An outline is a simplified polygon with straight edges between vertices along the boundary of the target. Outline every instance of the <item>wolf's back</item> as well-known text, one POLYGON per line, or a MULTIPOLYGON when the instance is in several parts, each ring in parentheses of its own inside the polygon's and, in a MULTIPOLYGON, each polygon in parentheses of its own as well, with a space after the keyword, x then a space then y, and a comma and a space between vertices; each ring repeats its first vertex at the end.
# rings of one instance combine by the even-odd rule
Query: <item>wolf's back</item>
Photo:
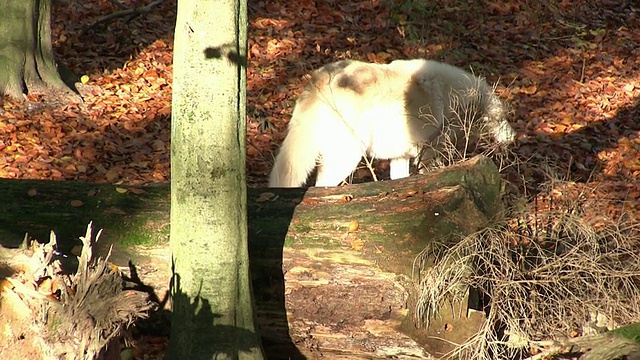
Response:
POLYGON ((303 185, 314 168, 319 165, 319 181, 322 186, 334 186, 347 176, 357 165, 357 161, 364 155, 385 159, 404 159, 417 156, 419 147, 430 147, 440 152, 444 139, 452 139, 466 144, 470 139, 465 138, 483 135, 485 126, 499 143, 512 141, 516 135, 506 119, 507 108, 484 79, 457 67, 424 59, 394 61, 386 65, 372 64, 349 60, 344 60, 326 65, 314 71, 309 83, 297 102, 289 124, 288 133, 280 149, 270 176, 269 187, 298 187, 303 185))

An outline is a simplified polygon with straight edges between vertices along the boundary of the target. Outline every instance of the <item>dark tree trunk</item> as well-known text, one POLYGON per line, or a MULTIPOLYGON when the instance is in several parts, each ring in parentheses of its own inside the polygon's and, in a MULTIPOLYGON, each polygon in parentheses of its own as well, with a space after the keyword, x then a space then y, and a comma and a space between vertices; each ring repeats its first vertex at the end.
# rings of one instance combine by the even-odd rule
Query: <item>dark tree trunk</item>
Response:
POLYGON ((58 69, 53 53, 51 37, 51 0, 4 0, 2 12, 0 12, 0 94, 5 94, 17 98, 24 94, 32 92, 48 92, 52 90, 61 91, 71 95, 71 90, 61 78, 58 69))

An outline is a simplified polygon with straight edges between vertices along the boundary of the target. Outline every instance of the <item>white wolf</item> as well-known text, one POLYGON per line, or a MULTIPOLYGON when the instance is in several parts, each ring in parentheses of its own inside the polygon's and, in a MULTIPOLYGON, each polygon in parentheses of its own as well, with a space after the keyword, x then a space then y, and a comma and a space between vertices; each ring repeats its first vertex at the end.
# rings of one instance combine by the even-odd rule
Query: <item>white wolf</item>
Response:
POLYGON ((516 134, 506 120, 508 110, 485 80, 454 66, 429 60, 417 59, 413 60, 397 60, 385 65, 345 60, 326 65, 312 73, 312 78, 297 102, 288 127, 288 132, 276 158, 269 180, 269 187, 298 187, 304 185, 310 173, 318 166, 316 186, 335 186, 340 184, 356 167, 363 156, 390 160, 391 179, 409 176, 409 160, 419 155, 422 147, 429 146, 432 150, 422 154, 423 159, 435 156, 434 149, 443 141, 443 137, 454 138, 458 141, 479 135, 479 127, 470 131, 454 123, 454 119, 480 124, 482 129, 487 129, 498 143, 512 142, 516 134))

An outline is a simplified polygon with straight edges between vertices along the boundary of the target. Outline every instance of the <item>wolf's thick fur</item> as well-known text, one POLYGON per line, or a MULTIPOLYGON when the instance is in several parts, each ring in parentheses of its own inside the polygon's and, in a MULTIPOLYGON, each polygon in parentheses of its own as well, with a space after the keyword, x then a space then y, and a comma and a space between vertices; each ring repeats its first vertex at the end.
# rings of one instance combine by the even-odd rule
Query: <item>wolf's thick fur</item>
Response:
POLYGON ((313 72, 310 82, 298 100, 288 127, 288 133, 280 149, 270 176, 269 187, 298 187, 303 185, 314 168, 318 166, 316 186, 336 186, 354 170, 363 156, 391 160, 391 179, 409 176, 409 160, 417 156, 424 145, 436 146, 443 136, 465 138, 465 131, 459 126, 451 126, 453 119, 463 119, 482 124, 490 130, 498 142, 511 142, 515 134, 506 120, 506 107, 484 80, 456 67, 433 61, 418 59, 414 60, 397 60, 385 65, 345 60, 329 64, 313 72))

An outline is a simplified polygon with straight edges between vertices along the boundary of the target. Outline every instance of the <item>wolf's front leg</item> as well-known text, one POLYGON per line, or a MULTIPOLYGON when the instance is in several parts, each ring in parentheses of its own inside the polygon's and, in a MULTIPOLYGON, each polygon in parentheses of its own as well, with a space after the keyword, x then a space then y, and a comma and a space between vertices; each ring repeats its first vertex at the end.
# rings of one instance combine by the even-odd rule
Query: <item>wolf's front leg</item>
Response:
POLYGON ((411 159, 405 158, 396 158, 390 160, 390 176, 392 180, 407 177, 409 176, 409 160, 411 159))
POLYGON ((355 170, 362 157, 362 152, 355 141, 348 139, 343 139, 335 140, 336 136, 334 136, 334 140, 326 147, 321 152, 318 167, 316 182, 315 187, 324 187, 337 186, 355 170))

